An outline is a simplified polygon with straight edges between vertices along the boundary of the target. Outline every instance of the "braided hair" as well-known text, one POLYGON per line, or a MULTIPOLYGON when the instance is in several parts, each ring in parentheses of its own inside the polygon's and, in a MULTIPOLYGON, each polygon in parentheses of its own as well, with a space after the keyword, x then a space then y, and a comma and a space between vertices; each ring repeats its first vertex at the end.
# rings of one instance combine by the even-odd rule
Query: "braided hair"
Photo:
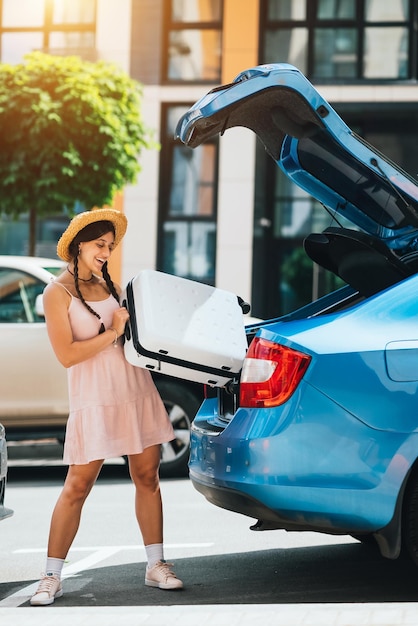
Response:
MULTIPOLYGON (((71 243, 69 247, 69 252, 73 258, 74 268, 74 279, 76 291, 81 301, 90 313, 96 317, 101 321, 101 317, 85 300, 80 290, 78 272, 78 265, 79 243, 84 242, 92 241, 99 238, 103 235, 110 232, 115 233, 114 224, 110 221, 102 220, 90 224, 80 230, 71 243)), ((119 304, 119 297, 113 282, 108 271, 107 262, 105 262, 102 268, 103 277, 110 292, 119 304)), ((105 328, 103 322, 101 322, 99 334, 105 332, 105 328)))

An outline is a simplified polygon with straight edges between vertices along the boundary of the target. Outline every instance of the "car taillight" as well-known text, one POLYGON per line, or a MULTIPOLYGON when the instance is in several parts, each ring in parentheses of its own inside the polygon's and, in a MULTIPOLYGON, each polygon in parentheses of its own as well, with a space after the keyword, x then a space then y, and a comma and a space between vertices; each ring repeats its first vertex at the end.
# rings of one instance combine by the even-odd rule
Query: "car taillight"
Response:
POLYGON ((296 389, 311 360, 310 356, 290 348, 256 336, 252 342, 245 358, 241 374, 240 389, 240 406, 261 408, 277 406, 286 402, 296 389))

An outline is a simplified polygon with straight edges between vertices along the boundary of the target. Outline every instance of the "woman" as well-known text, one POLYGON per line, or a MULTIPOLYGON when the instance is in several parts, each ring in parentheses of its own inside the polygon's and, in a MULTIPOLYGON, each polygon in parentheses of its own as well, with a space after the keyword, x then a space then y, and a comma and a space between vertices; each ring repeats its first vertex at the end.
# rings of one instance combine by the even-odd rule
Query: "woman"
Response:
POLYGON ((135 509, 147 556, 145 584, 163 589, 180 589, 184 586, 164 560, 163 547, 163 518, 159 480, 160 444, 172 440, 174 433, 162 401, 147 370, 131 366, 125 359, 121 339, 129 314, 119 303, 120 288, 113 283, 108 273, 107 262, 112 252, 125 234, 128 220, 121 212, 111 209, 98 209, 77 215, 60 238, 57 248, 58 256, 68 263, 66 270, 44 290, 44 306, 48 335, 57 358, 68 371, 70 413, 68 419, 64 449, 64 463, 69 465, 67 477, 53 512, 50 529, 46 569, 35 594, 31 599, 31 605, 49 605, 62 595, 61 575, 63 564, 78 529, 83 505, 97 478, 105 459, 124 455, 128 457, 130 475, 136 488, 135 509))

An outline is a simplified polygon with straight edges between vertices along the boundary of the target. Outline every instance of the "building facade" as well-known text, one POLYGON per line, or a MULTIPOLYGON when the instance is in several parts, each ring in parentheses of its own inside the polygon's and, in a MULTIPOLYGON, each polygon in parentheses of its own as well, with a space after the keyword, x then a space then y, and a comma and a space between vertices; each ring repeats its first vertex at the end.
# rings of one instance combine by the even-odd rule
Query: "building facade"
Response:
MULTIPOLYGON (((418 0, 197 0, 0 0, 0 61, 18 64, 25 53, 37 48, 53 54, 78 54, 87 60, 104 59, 115 62, 143 85, 143 116, 147 126, 153 128, 162 149, 142 153, 139 180, 126 188, 117 203, 128 215, 129 227, 121 252, 121 279, 122 284, 143 268, 154 268, 234 291, 252 303, 252 313, 263 318, 282 314, 333 287, 333 277, 323 274, 302 255, 302 238, 329 225, 330 217, 319 204, 286 180, 249 130, 238 127, 192 151, 174 139, 174 130, 181 113, 213 87, 230 82, 240 71, 260 63, 289 62, 304 72, 351 128, 415 176, 418 171, 418 0)), ((24 254, 25 222, 12 224, 0 219, 0 252, 24 254)), ((54 253, 51 245, 62 228, 62 217, 53 216, 40 225, 38 236, 39 253, 54 253)))

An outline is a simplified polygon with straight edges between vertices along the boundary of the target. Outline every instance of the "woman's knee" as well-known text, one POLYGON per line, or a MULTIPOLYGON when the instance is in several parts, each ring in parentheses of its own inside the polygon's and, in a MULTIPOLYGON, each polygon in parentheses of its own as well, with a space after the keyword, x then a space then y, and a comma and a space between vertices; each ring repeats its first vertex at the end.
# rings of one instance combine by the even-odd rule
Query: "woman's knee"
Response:
POLYGON ((155 491, 159 488, 159 475, 158 468, 153 467, 141 468, 136 467, 135 470, 131 468, 130 473, 132 480, 136 486, 140 486, 140 487, 155 491))
POLYGON ((135 485, 144 488, 155 491, 159 488, 159 455, 141 453, 143 454, 135 455, 129 457, 129 467, 130 475, 135 485))
POLYGON ((83 480, 72 479, 65 482, 63 490, 63 497, 64 497, 71 502, 82 502, 86 499, 90 492, 93 486, 90 482, 83 480))
POLYGON ((71 466, 64 484, 63 494, 70 500, 75 501, 84 501, 89 494, 96 480, 98 472, 92 469, 92 471, 85 471, 84 466, 71 466))

